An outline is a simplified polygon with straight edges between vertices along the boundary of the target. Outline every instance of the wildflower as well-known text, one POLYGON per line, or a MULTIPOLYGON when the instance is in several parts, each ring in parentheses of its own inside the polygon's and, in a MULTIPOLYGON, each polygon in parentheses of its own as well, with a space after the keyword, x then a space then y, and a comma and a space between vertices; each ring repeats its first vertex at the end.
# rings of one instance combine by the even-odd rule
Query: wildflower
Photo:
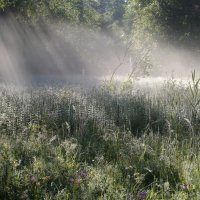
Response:
POLYGON ((77 172, 75 176, 70 178, 69 181, 71 184, 78 184, 78 185, 82 183, 84 182, 82 181, 86 181, 88 176, 88 172, 85 170, 81 170, 77 172))
POLYGON ((85 181, 87 178, 88 174, 86 170, 80 170, 78 173, 78 175, 81 179, 85 181))
POLYGON ((84 170, 80 170, 77 174, 77 176, 76 174, 77 178, 83 180, 81 181, 86 181, 88 176, 88 175, 87 171, 83 169, 84 170))
POLYGON ((33 184, 35 184, 37 181, 36 177, 34 176, 33 175, 30 179, 30 183, 33 184))
POLYGON ((181 184, 183 185, 180 185, 180 188, 184 191, 188 191, 189 189, 189 185, 185 184, 181 184))
POLYGON ((138 195, 139 199, 143 200, 146 199, 146 198, 148 194, 146 191, 142 191, 138 193, 138 195))

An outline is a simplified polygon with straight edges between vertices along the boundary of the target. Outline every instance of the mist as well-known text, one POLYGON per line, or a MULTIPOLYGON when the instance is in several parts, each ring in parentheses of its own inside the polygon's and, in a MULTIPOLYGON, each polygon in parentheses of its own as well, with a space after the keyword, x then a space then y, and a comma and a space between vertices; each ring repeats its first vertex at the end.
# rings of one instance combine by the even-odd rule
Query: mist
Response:
MULTIPOLYGON (((44 80, 63 80, 69 82, 81 82, 90 80, 89 84, 93 84, 97 80, 111 77, 114 71, 116 79, 126 79, 132 72, 135 77, 144 75, 136 71, 138 67, 135 60, 137 56, 132 53, 123 42, 118 39, 114 38, 108 33, 93 30, 85 27, 69 25, 65 23, 54 23, 50 25, 42 21, 36 25, 30 25, 24 24, 11 15, 0 20, 0 80, 6 82, 11 82, 25 84, 33 81, 44 80)), ((172 44, 161 43, 151 51, 150 59, 153 66, 149 72, 150 76, 148 79, 152 77, 162 77, 164 78, 173 76, 177 78, 188 77, 195 68, 197 72, 200 61, 199 52, 195 53, 183 48, 173 46, 172 44)))
POLYGON ((169 44, 163 43, 159 43, 157 47, 152 51, 152 59, 153 67, 151 72, 151 76, 173 77, 178 78, 184 78, 189 77, 191 76, 191 72, 195 70, 199 75, 200 52, 196 51, 196 52, 188 48, 185 48, 168 43, 169 44))
POLYGON ((121 62, 121 66, 117 73, 127 74, 127 70, 131 70, 128 61, 128 56, 124 54, 126 46, 122 42, 118 42, 107 34, 98 32, 93 30, 82 27, 72 26, 65 24, 54 24, 48 25, 43 22, 37 25, 28 25, 18 22, 15 17, 10 16, 6 18, 0 19, 0 76, 2 81, 11 81, 17 83, 26 83, 31 80, 44 79, 48 77, 59 79, 64 79, 69 80, 73 78, 79 78, 85 76, 92 78, 111 75, 113 71, 121 62))

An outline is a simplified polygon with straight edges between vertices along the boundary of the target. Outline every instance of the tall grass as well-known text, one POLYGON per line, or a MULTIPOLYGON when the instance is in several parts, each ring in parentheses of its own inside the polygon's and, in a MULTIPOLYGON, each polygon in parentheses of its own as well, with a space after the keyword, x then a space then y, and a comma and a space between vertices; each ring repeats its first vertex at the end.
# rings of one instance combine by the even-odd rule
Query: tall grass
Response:
POLYGON ((200 166, 199 146, 200 104, 199 81, 193 72, 191 83, 186 86, 174 81, 169 81, 158 90, 154 90, 130 87, 113 90, 106 86, 87 90, 79 88, 63 86, 48 86, 21 90, 15 87, 1 86, 0 91, 0 189, 0 199, 70 199, 95 199, 125 200, 140 199, 195 199, 200 199, 200 166))

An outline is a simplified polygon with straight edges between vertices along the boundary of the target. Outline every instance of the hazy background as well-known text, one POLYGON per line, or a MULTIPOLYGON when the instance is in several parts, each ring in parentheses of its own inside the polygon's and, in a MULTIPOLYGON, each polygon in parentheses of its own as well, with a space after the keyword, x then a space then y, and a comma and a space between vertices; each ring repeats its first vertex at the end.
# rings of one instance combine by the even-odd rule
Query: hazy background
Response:
POLYGON ((8 17, 0 20, 1 27, 0 38, 0 61, 1 65, 0 70, 1 79, 21 81, 26 81, 31 77, 44 76, 69 76, 73 75, 90 76, 102 76, 111 75, 114 69, 120 64, 122 64, 118 70, 121 75, 126 74, 130 71, 130 66, 129 62, 130 52, 126 52, 126 48, 124 44, 117 42, 112 38, 104 33, 101 33, 81 27, 67 25, 63 23, 61 27, 54 24, 48 25, 44 22, 37 26, 27 26, 17 21, 12 15, 8 17))
POLYGON ((157 0, 147 4, 141 0, 137 1, 133 0, 83 1, 84 0, 62 2, 62 0, 39 1, 12 1, 4 0, 0 2, 0 76, 3 81, 25 82, 38 78, 42 79, 46 77, 69 78, 76 77, 78 79, 81 77, 109 77, 130 76, 135 77, 149 75, 153 77, 158 76, 164 77, 169 76, 181 77, 190 76, 191 71, 195 69, 197 72, 199 68, 200 40, 199 36, 200 26, 200 4, 195 1, 180 0, 176 1, 164 2, 157 0))

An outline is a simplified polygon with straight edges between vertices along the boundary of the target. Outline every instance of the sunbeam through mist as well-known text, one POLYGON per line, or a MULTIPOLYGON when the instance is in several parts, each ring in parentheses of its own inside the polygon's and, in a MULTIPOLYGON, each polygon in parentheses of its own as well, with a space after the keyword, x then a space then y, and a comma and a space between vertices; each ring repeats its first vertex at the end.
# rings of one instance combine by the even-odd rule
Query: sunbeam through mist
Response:
MULTIPOLYGON (((1 65, 0 70, 1 79, 5 81, 11 81, 19 83, 28 82, 30 78, 35 79, 39 77, 47 78, 53 76, 59 78, 74 76, 101 76, 110 74, 121 61, 126 47, 119 43, 118 44, 110 37, 105 34, 96 32, 85 28, 72 27, 63 23, 62 26, 48 25, 43 22, 36 26, 28 25, 18 22, 14 17, 10 16, 0 20, 1 27, 0 38, 0 61, 1 65)), ((123 59, 123 68, 122 69, 125 74, 128 65, 123 59)), ((129 60, 127 56, 126 61, 129 60)))

